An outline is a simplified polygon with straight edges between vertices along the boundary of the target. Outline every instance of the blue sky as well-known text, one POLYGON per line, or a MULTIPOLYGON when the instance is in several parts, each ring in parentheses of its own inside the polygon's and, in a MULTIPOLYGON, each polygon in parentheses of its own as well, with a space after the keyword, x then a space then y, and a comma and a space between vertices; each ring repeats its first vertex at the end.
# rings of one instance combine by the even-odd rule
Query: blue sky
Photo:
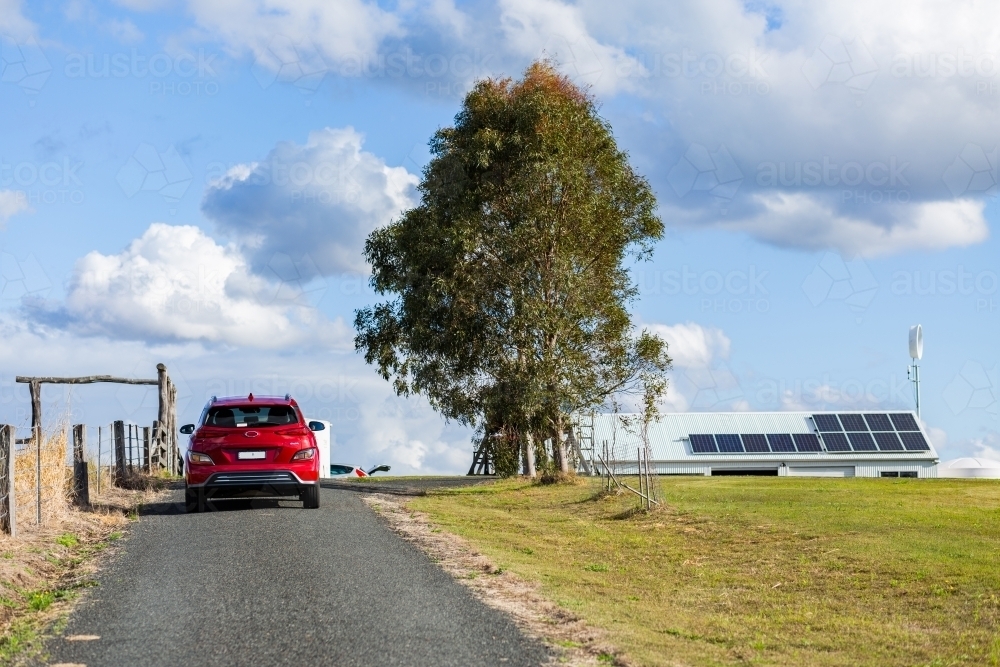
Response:
MULTIPOLYGON (((430 134, 450 122, 475 77, 518 74, 532 59, 545 54, 595 94, 621 145, 654 187, 668 231, 651 261, 634 267, 641 297, 633 306, 636 322, 666 336, 676 361, 666 407, 676 410, 912 408, 905 337, 911 324, 924 326, 923 417, 944 459, 971 453, 999 459, 1000 263, 995 241, 1000 47, 985 7, 854 3, 615 3, 541 1, 370 3, 361 0, 248 2, 140 0, 23 3, 0 0, 2 63, 0 127, 0 421, 27 425, 27 392, 13 384, 15 374, 119 374, 148 377, 164 361, 180 387, 182 419, 190 421, 210 394, 292 391, 314 416, 334 422, 335 458, 358 464, 389 462, 402 472, 462 472, 471 457, 468 431, 442 422, 422 401, 399 399, 351 349, 353 310, 373 300, 360 251, 365 235, 412 205, 430 134)), ((46 416, 96 424, 121 418, 152 421, 155 398, 142 390, 91 387, 45 394, 46 416)))

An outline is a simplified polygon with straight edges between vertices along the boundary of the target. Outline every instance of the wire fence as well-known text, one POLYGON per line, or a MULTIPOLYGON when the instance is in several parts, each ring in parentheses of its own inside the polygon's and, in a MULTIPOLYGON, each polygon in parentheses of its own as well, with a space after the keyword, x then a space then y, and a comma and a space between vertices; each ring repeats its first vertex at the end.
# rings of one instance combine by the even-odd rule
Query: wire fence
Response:
POLYGON ((90 488, 101 494, 117 480, 142 473, 150 473, 159 467, 160 456, 157 451, 154 427, 125 422, 112 423, 88 428, 87 443, 85 450, 85 458, 88 463, 90 488), (122 460, 119 465, 115 447, 116 439, 116 424, 121 424, 122 460))
POLYGON ((95 427, 62 425, 50 430, 35 429, 0 424, 0 531, 13 536, 20 530, 32 530, 62 518, 72 503, 88 505, 92 496, 106 495, 113 486, 134 488, 148 475, 179 466, 179 452, 166 444, 167 440, 154 422, 153 427, 117 421, 95 427))
POLYGON ((68 495, 70 471, 66 464, 68 439, 65 427, 46 432, 40 430, 40 438, 33 435, 30 428, 15 429, 14 490, 14 505, 18 528, 29 529, 34 526, 40 526, 64 515, 68 508, 68 495))

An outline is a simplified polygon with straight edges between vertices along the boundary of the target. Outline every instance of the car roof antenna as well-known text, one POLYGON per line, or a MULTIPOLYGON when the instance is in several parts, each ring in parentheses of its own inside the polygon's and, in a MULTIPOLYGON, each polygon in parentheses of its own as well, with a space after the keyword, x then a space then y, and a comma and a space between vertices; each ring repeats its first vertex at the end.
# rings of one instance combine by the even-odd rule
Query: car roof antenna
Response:
POLYGON ((254 399, 254 397, 252 393, 250 393, 247 400, 251 403, 254 399))

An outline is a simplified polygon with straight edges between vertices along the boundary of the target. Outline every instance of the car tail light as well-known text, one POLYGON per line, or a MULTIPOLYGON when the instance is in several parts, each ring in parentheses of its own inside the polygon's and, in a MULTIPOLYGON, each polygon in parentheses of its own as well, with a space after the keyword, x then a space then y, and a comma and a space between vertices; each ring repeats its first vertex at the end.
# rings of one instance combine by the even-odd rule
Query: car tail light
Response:
POLYGON ((295 454, 292 458, 293 461, 304 460, 309 460, 315 457, 317 449, 313 448, 309 448, 300 451, 295 454))
POLYGON ((189 461, 193 464, 201 464, 214 465, 214 462, 211 457, 206 454, 198 452, 191 451, 188 453, 189 461))

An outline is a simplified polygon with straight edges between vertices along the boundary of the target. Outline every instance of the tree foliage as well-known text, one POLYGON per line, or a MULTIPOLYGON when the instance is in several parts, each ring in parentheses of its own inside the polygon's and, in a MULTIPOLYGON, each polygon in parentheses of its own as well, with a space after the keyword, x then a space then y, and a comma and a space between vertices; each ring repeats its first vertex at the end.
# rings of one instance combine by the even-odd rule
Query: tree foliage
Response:
POLYGON ((364 252, 373 269, 372 287, 392 300, 356 311, 356 347, 401 394, 420 393, 447 418, 477 427, 500 473, 516 473, 519 451, 528 433, 538 442, 553 437, 556 465, 568 467, 561 445, 567 414, 601 405, 611 394, 635 388, 641 379, 664 374, 669 366, 665 343, 645 331, 636 336, 626 307, 638 294, 625 262, 648 258, 664 231, 649 184, 630 167, 627 155, 617 148, 609 124, 598 115, 593 99, 545 62, 535 62, 521 80, 493 79, 479 81, 466 97, 454 126, 437 131, 430 143, 433 157, 420 182, 421 203, 369 237, 364 252))

